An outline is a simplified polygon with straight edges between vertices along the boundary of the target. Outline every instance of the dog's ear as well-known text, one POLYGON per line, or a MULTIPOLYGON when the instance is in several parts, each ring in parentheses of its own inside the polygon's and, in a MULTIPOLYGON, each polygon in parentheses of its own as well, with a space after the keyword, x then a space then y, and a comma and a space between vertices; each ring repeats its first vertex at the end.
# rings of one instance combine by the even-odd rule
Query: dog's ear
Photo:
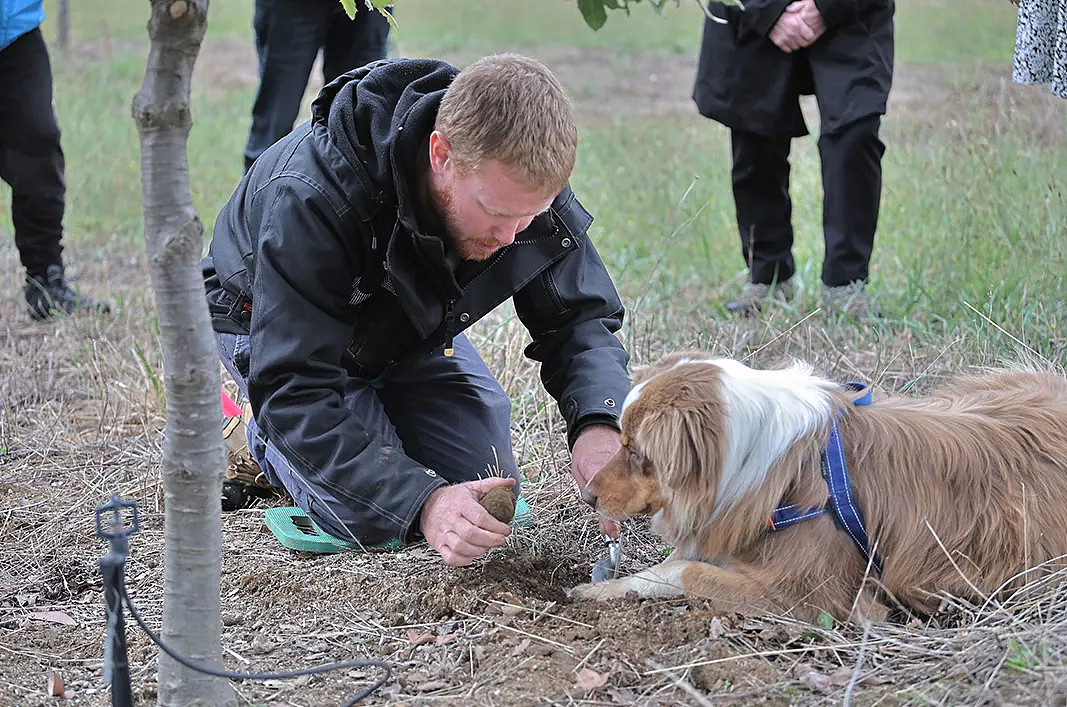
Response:
POLYGON ((722 421, 716 423, 715 405, 697 407, 691 406, 682 407, 669 406, 650 412, 641 423, 638 434, 639 446, 652 465, 661 485, 677 490, 695 485, 707 488, 716 488, 722 464, 722 421))

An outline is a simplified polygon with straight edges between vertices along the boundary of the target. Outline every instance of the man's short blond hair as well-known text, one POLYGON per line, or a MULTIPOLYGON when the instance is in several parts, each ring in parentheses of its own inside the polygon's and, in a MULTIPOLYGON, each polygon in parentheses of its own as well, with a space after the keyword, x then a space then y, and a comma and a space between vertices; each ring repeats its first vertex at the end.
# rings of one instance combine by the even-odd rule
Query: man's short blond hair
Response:
POLYGON ((538 61, 515 54, 497 54, 480 59, 461 71, 444 94, 434 126, 448 141, 461 169, 469 170, 495 159, 516 170, 518 179, 529 186, 555 193, 564 188, 574 168, 578 137, 571 104, 559 82, 550 70, 538 61))

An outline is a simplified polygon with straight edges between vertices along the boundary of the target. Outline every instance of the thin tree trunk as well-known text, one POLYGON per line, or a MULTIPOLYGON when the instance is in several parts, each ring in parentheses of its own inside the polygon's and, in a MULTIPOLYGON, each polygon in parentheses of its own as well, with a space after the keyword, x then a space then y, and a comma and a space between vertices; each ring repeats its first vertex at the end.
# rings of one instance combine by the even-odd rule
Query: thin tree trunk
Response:
MULTIPOLYGON (((199 269, 204 229, 193 208, 188 179, 187 138, 191 124, 190 87, 194 65, 206 27, 208 0, 150 0, 151 16, 148 27, 151 43, 142 89, 133 100, 132 111, 140 133, 143 204, 146 244, 162 342, 167 402, 162 477, 165 502, 165 563, 162 637, 173 649, 199 663, 220 666, 220 624, 221 482, 225 461, 220 425, 219 366, 199 269)), ((232 705, 236 700, 227 681, 190 670, 160 652, 158 684, 158 705, 232 705)))
POLYGON ((57 46, 61 51, 65 52, 69 49, 70 37, 70 29, 69 0, 58 0, 57 5, 57 27, 56 40, 57 46))

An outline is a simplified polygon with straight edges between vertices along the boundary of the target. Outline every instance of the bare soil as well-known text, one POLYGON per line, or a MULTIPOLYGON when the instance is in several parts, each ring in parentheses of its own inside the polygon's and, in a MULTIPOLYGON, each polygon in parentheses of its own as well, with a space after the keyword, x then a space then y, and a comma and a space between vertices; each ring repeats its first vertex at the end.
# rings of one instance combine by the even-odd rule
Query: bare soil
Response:
MULTIPOLYGON (((1067 688, 1062 595, 1048 595, 1017 614, 986 613, 952 602, 940 620, 871 627, 805 625, 786 617, 715 616, 698 600, 648 601, 625 599, 611 605, 569 603, 566 590, 587 579, 591 565, 604 553, 594 519, 577 501, 561 422, 537 383, 536 369, 520 357, 524 339, 516 322, 480 329, 479 348, 517 401, 514 438, 536 527, 517 528, 509 545, 467 568, 446 568, 426 545, 388 553, 307 554, 285 550, 265 528, 261 507, 224 515, 221 584, 224 662, 233 671, 275 671, 363 657, 389 661, 394 676, 368 703, 471 705, 612 704, 816 705, 851 704, 1063 704, 1067 688)), ((94 536, 93 508, 114 490, 140 504, 142 532, 134 537, 127 569, 129 593, 151 627, 158 630, 162 606, 163 499, 159 476, 164 420, 147 272, 138 245, 104 259, 78 259, 74 274, 82 284, 107 283, 123 310, 105 321, 75 319, 37 326, 24 314, 19 277, 0 276, 0 705, 53 705, 60 701, 45 690, 53 673, 65 682, 67 705, 105 705, 110 701, 101 681, 105 627, 98 561, 106 546, 94 536)), ((799 355, 833 378, 875 380, 891 391, 924 374, 914 392, 961 365, 901 330, 871 346, 862 332, 836 330, 816 319, 785 336, 795 320, 708 323, 707 313, 681 305, 654 314, 672 325, 670 341, 641 337, 634 348, 635 360, 647 360, 679 344, 718 346, 761 365, 799 355)), ((622 58, 585 50, 548 47, 532 52, 557 68, 584 116, 688 112, 694 58, 652 53, 622 58)), ((240 704, 340 705, 376 675, 368 668, 284 681, 234 683, 240 704)), ((951 117, 928 106, 966 88, 902 66, 894 104, 932 126, 951 117)), ((198 65, 198 78, 214 91, 255 84, 250 49, 209 43, 198 65)), ((157 650, 128 619, 129 654, 137 705, 154 703, 157 650)), ((666 550, 641 522, 627 525, 623 571, 632 572, 661 560, 666 550)), ((992 125, 1006 116, 1005 101, 1041 101, 1040 92, 1019 93, 995 76, 975 79, 972 89, 988 92, 992 125)), ((0 273, 21 272, 9 237, 0 242, 0 273)), ((630 323, 636 332, 654 329, 638 310, 630 323)), ((1046 130, 1040 110, 1027 110, 1036 130, 1046 130)))

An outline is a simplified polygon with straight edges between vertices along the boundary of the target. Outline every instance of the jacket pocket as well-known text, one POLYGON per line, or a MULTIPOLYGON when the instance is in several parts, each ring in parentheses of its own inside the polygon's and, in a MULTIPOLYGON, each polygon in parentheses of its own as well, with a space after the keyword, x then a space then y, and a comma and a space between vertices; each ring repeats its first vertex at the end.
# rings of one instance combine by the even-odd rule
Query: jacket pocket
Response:
POLYGON ((565 304, 552 275, 551 269, 547 269, 542 274, 542 283, 552 307, 557 315, 562 315, 567 313, 570 309, 565 304))
POLYGON ((235 369, 247 380, 250 369, 250 352, 249 337, 245 335, 236 335, 232 362, 235 369))

